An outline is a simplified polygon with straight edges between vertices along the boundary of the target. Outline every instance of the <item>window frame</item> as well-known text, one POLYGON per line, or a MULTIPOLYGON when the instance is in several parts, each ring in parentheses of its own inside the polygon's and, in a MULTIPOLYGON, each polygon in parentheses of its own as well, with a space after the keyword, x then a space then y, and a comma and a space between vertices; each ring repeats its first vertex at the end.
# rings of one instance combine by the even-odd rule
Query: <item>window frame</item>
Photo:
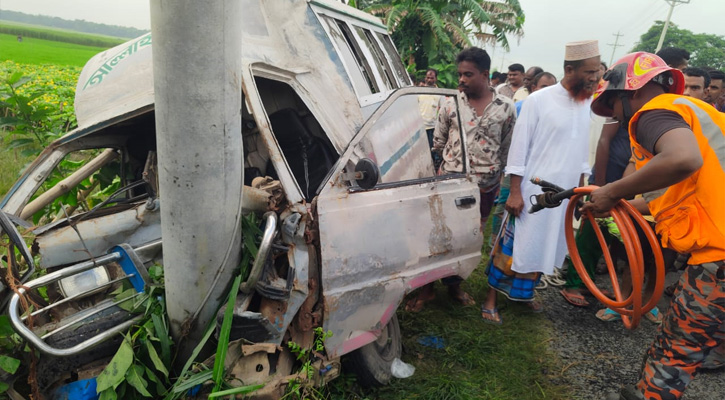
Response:
MULTIPOLYGON (((424 178, 419 178, 387 183, 379 183, 370 189, 363 189, 358 186, 348 185, 343 172, 354 150, 368 134, 379 119, 397 100, 404 96, 415 95, 432 95, 455 97, 457 109, 461 106, 458 100, 458 91, 453 89, 447 89, 423 87, 405 87, 396 90, 378 107, 363 125, 341 153, 340 157, 329 173, 326 182, 333 178, 332 185, 327 185, 318 195, 327 190, 331 190, 335 186, 343 185, 348 193, 355 193, 387 189, 391 188, 418 185, 430 182, 467 178, 470 174, 470 169, 468 163, 467 144, 463 133, 461 131, 463 172, 456 172, 444 175, 436 175, 424 178)), ((460 118, 460 111, 457 115, 459 129, 463 129, 460 118)))

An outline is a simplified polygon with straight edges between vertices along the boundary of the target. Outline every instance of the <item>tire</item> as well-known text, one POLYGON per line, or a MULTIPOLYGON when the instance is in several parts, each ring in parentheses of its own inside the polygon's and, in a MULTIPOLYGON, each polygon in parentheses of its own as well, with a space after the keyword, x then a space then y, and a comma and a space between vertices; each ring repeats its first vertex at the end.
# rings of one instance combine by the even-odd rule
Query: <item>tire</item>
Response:
POLYGON ((376 341, 372 342, 349 354, 345 361, 345 366, 357 376, 357 380, 360 385, 367 388, 371 387, 382 386, 388 384, 392 377, 391 368, 392 363, 395 358, 400 358, 402 353, 402 344, 399 323, 395 313, 388 323, 382 331, 380 336, 376 341))

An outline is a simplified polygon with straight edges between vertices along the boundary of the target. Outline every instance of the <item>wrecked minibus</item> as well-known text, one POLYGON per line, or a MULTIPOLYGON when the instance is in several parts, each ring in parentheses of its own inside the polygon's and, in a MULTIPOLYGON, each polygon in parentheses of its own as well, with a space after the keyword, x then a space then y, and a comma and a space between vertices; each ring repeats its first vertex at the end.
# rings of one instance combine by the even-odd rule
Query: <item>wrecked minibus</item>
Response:
MULTIPOLYGON (((340 374, 342 360, 366 386, 385 384, 391 379, 391 363, 401 355, 401 334, 395 312, 407 292, 452 274, 467 277, 479 263, 482 239, 479 223, 479 191, 463 152, 458 173, 436 172, 418 104, 421 96, 456 99, 456 90, 414 87, 381 20, 342 4, 325 0, 296 1, 242 0, 250 22, 242 26, 242 126, 244 182, 241 215, 257 215, 263 234, 247 278, 241 285, 234 305, 225 369, 237 385, 266 384, 256 394, 276 398, 294 373, 295 361, 286 343, 312 349, 315 327, 332 334, 324 339, 324 352, 316 352, 317 379, 325 382, 340 374)), ((165 205, 159 182, 155 112, 151 33, 96 55, 83 68, 77 86, 75 104, 78 127, 53 143, 31 163, 0 203, 0 226, 8 241, 18 249, 4 259, 14 279, 2 278, 2 300, 15 330, 40 356, 34 371, 40 391, 53 398, 79 382, 93 381, 115 355, 124 334, 141 316, 120 306, 131 297, 118 298, 119 286, 143 294, 161 265, 166 274, 178 266, 165 264, 160 212, 165 205), (114 183, 97 202, 89 202, 100 181, 114 183)), ((186 293, 173 292, 173 282, 166 281, 166 304, 175 304, 199 298, 218 300, 214 315, 192 321, 177 317, 169 306, 167 320, 177 345, 185 336, 200 337, 211 323, 218 333, 227 307, 219 300, 232 282, 221 280, 209 291, 196 284, 202 272, 188 271, 186 293)), ((207 348, 193 354, 201 362, 215 354, 207 348)), ((241 241, 229 251, 240 254, 248 241, 241 241)), ((178 189, 191 194, 195 189, 179 181, 178 189)), ((217 221, 211 220, 198 231, 214 230, 217 221)), ((221 210, 236 219, 237 210, 221 210)), ((198 213, 208 212, 200 201, 198 213)))

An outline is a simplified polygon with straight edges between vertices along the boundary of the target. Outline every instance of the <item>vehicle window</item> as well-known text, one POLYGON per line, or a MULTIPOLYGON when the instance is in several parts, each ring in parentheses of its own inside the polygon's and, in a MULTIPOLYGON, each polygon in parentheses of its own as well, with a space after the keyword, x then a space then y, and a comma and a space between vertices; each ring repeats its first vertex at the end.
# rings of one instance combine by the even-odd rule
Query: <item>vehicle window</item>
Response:
MULTIPOLYGON (((108 199, 111 194, 121 187, 124 176, 133 173, 132 171, 123 171, 120 154, 116 149, 98 149, 80 150, 69 153, 59 162, 28 204, 22 213, 32 215, 33 222, 37 225, 42 225, 56 221, 75 214, 86 212, 108 199)), ((141 176, 144 167, 142 163, 137 175, 141 176)), ((128 201, 128 196, 124 196, 123 201, 128 201)))
POLYGON ((328 23, 331 38, 335 42, 348 70, 348 73, 359 96, 363 96, 377 93, 380 91, 371 69, 349 27, 345 22, 323 15, 322 18, 328 23))
POLYGON ((378 44, 375 40, 370 30, 359 27, 355 27, 356 32, 375 59, 375 65, 379 74, 383 80, 383 84, 390 90, 399 87, 393 75, 390 67, 387 62, 386 58, 378 44))
POLYGON ((388 59, 392 63, 393 70, 399 81, 404 85, 409 85, 411 84, 408 73, 399 56, 391 39, 388 35, 377 32, 375 34, 377 38, 382 44, 388 59))
MULTIPOLYGON (((315 116, 291 86, 286 83, 259 77, 255 77, 255 82, 270 123, 272 132, 279 146, 283 156, 303 195, 308 202, 314 198, 319 187, 339 156, 315 116)), ((246 157, 247 165, 263 167, 264 174, 278 180, 279 176, 266 152, 258 152, 254 155, 251 151, 246 157)), ((249 144, 254 132, 250 131, 244 144, 249 144)), ((259 149, 258 145, 253 149, 259 149)))
MULTIPOLYGON (((439 179, 465 172, 465 154, 461 151, 447 156, 446 163, 449 173, 440 168, 442 161, 440 154, 444 145, 450 141, 460 143, 461 136, 458 119, 457 104, 454 96, 410 94, 401 96, 384 111, 353 150, 348 169, 353 169, 360 159, 368 158, 377 165, 380 177, 375 187, 403 182, 414 183, 423 180, 439 179), (442 144, 440 152, 433 152, 433 134, 437 125, 442 133, 439 140, 442 144), (448 117, 438 118, 443 106, 452 111, 448 113, 448 117)), ((355 187, 355 181, 351 179, 351 185, 355 187)))

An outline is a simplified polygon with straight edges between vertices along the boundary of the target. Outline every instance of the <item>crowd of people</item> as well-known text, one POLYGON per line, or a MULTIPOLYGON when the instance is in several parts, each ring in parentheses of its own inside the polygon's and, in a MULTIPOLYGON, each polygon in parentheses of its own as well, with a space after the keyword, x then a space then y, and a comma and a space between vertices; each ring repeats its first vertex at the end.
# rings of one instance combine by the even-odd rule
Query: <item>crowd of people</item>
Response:
MULTIPOLYGON (((622 247, 607 212, 623 198, 648 217, 660 240, 669 269, 684 261, 680 281, 666 290, 672 299, 665 313, 654 307, 644 316, 661 327, 647 354, 639 383, 610 396, 614 399, 679 399, 698 370, 725 366, 725 191, 720 186, 725 180, 725 74, 717 69, 688 67, 689 53, 683 49, 666 48, 655 54, 640 52, 627 55, 609 68, 601 61, 597 40, 566 43, 561 81, 553 73, 515 63, 505 73, 490 74, 490 58, 486 51, 472 46, 457 55, 459 119, 454 99, 420 102, 436 167, 443 172, 462 171, 460 152, 467 148, 467 162, 480 187, 481 230, 492 212, 492 233, 487 242, 492 248, 486 269, 489 287, 480 309, 483 321, 500 326, 504 322, 498 310, 499 293, 512 301, 525 302, 534 313, 543 309, 534 292, 542 279, 560 268, 565 272, 562 295, 573 306, 588 306, 587 290, 568 257, 564 231, 564 206, 531 214, 525 210, 528 199, 542 190, 530 180, 536 176, 566 188, 584 185, 586 180, 598 187, 580 209, 594 214, 605 227, 608 249, 602 249, 591 225, 583 218, 576 235, 576 245, 587 273, 593 278, 603 251, 618 252, 622 247), (592 129, 599 136, 592 168, 589 158, 592 129), (595 123, 593 114, 603 118, 595 123)), ((462 290, 460 276, 443 279, 453 299, 464 305, 475 305, 474 298, 462 290)), ((405 304, 408 311, 419 312, 434 295, 433 284, 426 285, 405 304)), ((607 307, 596 313, 602 321, 619 320, 621 315, 607 307)), ((437 87, 437 71, 427 70, 424 85, 437 87)), ((651 249, 643 249, 646 261, 652 261, 651 249)), ((651 280, 644 292, 654 290, 651 280)))

